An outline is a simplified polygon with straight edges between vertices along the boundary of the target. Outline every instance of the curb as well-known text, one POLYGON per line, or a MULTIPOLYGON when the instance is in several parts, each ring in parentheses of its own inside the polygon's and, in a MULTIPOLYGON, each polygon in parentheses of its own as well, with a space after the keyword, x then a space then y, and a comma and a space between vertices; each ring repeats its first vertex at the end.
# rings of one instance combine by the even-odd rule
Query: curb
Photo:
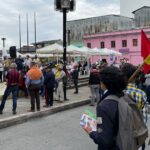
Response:
POLYGON ((8 127, 19 124, 23 123, 35 118, 43 117, 57 113, 63 111, 71 109, 77 107, 88 104, 90 103, 90 99, 85 99, 87 100, 83 100, 71 102, 64 104, 62 104, 58 106, 53 106, 52 108, 48 108, 40 111, 38 112, 28 112, 23 114, 19 114, 14 116, 5 118, 0 120, 0 129, 8 127))

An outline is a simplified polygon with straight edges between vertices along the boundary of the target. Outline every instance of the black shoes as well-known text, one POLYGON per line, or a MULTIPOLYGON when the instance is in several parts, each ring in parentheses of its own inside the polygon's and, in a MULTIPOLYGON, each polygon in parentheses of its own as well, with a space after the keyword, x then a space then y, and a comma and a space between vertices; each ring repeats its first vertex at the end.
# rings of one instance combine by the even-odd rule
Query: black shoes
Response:
POLYGON ((13 116, 14 115, 18 113, 15 111, 12 112, 13 116))
POLYGON ((3 113, 2 109, 1 111, 0 109, 0 115, 4 114, 3 113))
POLYGON ((78 92, 74 92, 74 94, 78 94, 78 92))

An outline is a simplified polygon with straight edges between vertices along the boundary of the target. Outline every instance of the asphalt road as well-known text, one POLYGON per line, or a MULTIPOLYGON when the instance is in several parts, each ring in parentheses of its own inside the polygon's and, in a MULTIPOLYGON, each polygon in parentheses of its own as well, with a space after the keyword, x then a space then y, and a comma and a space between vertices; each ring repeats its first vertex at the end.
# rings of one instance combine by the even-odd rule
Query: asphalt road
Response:
POLYGON ((75 109, 70 110, 59 113, 46 117, 32 120, 23 124, 18 125, 3 129, 0 130, 0 149, 3 150, 91 150, 98 149, 95 147, 97 147, 89 137, 83 130, 80 126, 79 123, 80 117, 84 109, 89 108, 91 108, 87 106, 83 107, 79 107, 75 109))
MULTIPOLYGON (((23 124, 18 125, 3 129, 0 130, 0 149, 3 150, 95 150, 98 148, 97 147, 94 143, 89 137, 83 130, 80 126, 79 123, 80 117, 83 111, 87 108, 93 110, 94 112, 95 108, 87 106, 83 106, 85 107, 80 107, 70 110, 62 112, 46 117, 32 120, 23 124)), ((149 125, 150 127, 150 123, 149 121, 149 125)), ((149 148, 145 149, 148 150, 149 148)))

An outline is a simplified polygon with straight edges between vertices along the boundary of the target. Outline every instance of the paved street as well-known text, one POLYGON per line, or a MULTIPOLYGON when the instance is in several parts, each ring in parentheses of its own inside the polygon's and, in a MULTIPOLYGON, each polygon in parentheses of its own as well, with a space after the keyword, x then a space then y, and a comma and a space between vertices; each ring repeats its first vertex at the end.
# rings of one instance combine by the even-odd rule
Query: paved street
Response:
POLYGON ((0 149, 7 150, 90 150, 94 149, 96 150, 96 146, 93 142, 88 136, 82 129, 79 124, 80 117, 84 109, 89 108, 91 109, 91 107, 87 106, 83 107, 81 107, 67 111, 66 111, 42 118, 33 120, 29 122, 3 129, 0 130, 0 149))
MULTIPOLYGON (((94 112, 95 108, 94 107, 84 106, 85 107, 80 107, 59 113, 46 117, 38 119, 36 119, 26 123, 10 127, 11 128, 1 129, 0 132, 0 145, 1 149, 8 150, 94 150, 98 149, 95 147, 97 147, 84 131, 82 129, 79 124, 80 117, 83 111, 88 108, 94 112)), ((149 128, 150 126, 150 121, 149 123, 149 128)), ((146 150, 150 149, 148 148, 148 146, 146 150)))
MULTIPOLYGON (((80 87, 79 89, 79 93, 77 94, 73 94, 74 90, 75 89, 67 90, 67 96, 69 99, 69 101, 66 101, 65 104, 67 104, 71 102, 82 100, 88 99, 90 95, 90 92, 89 87, 85 86, 86 87, 80 87)), ((17 115, 25 113, 27 113, 27 110, 31 109, 30 108, 30 100, 28 99, 23 98, 19 98, 18 100, 17 115)), ((0 115, 0 120, 4 118, 13 116, 12 113, 12 101, 11 99, 7 101, 6 102, 6 106, 3 112, 4 112, 3 115, 0 115)), ((45 103, 45 99, 41 98, 41 110, 46 110, 46 108, 43 108, 43 106, 45 103)), ((54 102, 54 106, 56 106, 61 105, 61 104, 55 101, 54 102)), ((0 89, 2 89, 1 87, 0 89)))

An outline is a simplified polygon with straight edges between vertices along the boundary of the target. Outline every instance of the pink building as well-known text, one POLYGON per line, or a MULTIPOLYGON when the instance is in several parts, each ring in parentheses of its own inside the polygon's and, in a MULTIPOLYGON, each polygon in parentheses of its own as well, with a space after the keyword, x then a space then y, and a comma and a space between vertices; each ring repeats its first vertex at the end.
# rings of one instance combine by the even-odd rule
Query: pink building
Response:
MULTIPOLYGON (((121 59, 126 58, 130 61, 129 62, 135 65, 142 63, 143 59, 141 56, 141 29, 135 29, 131 30, 127 30, 121 31, 111 32, 96 34, 84 35, 84 42, 87 47, 92 48, 96 48, 94 47, 101 48, 106 48, 115 50, 122 53, 122 56, 118 58, 121 59)), ((150 28, 143 28, 143 30, 147 36, 149 39, 150 37, 150 28)), ((96 56, 94 61, 99 58, 96 58, 96 56)))

